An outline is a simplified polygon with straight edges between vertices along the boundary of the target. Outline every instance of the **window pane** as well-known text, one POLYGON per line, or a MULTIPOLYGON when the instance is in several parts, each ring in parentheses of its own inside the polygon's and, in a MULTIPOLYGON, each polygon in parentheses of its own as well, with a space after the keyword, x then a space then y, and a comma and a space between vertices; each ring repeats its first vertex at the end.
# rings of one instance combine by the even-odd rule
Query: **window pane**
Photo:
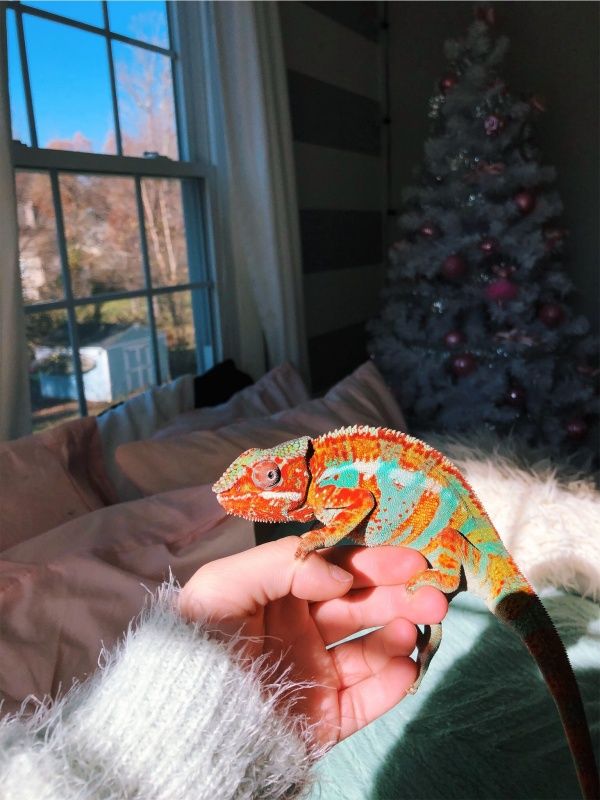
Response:
POLYGON ((104 37, 51 21, 25 15, 23 17, 34 109, 39 145, 55 149, 112 153, 116 152, 106 44, 104 37))
POLYGON ((27 116, 25 93, 22 74, 17 34, 15 13, 10 8, 7 12, 7 39, 8 61, 9 92, 12 128, 12 138, 18 140, 31 146, 31 141, 27 116))
POLYGON ((178 159, 178 152, 171 62, 170 58, 135 46, 114 42, 113 46, 119 113, 122 137, 123 154, 133 156, 142 156, 146 152, 154 152, 174 159, 178 159))
POLYGON ((56 237, 56 225, 49 174, 45 173, 18 171, 16 175, 17 213, 19 232, 19 258, 23 295, 25 303, 32 303, 62 299, 64 295, 61 271, 61 266, 56 237))
POLYGON ((169 179, 143 179, 141 183, 146 233, 152 281, 153 286, 175 285, 189 282, 188 262, 181 189, 181 181, 169 179))
POLYGON ((110 29, 117 33, 167 48, 169 44, 167 16, 165 2, 139 1, 133 2, 120 1, 116 2, 112 1, 108 2, 110 29))
POLYGON ((132 178, 60 174, 60 186, 72 287, 74 296, 81 297, 143 288, 143 275, 134 182, 132 178))
POLYGON ((26 315, 26 328, 29 356, 29 372, 34 430, 39 430, 77 416, 79 412, 77 398, 77 391, 68 332, 67 317, 66 311, 56 311, 30 314, 26 315))
POLYGON ((191 298, 191 292, 185 291, 158 295, 153 298, 155 319, 159 333, 159 350, 161 354, 161 378, 163 382, 187 373, 197 374, 194 327, 191 298), (168 370, 163 369, 163 361, 167 354, 168 350, 168 370))
POLYGON ((150 330, 147 317, 147 303, 144 297, 93 304, 77 307, 76 314, 85 394, 89 414, 97 414, 106 407, 143 390, 154 383, 154 369, 150 330))
POLYGON ((104 23, 101 3, 97 0, 69 0, 65 1, 57 0, 25 0, 24 4, 33 7, 82 22, 97 26, 104 27, 104 23))

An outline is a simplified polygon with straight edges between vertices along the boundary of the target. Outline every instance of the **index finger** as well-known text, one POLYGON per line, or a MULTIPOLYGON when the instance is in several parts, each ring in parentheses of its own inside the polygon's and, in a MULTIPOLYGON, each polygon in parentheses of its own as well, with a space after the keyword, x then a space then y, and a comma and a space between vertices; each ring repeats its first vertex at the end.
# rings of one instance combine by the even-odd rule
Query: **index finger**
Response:
POLYGON ((404 584, 414 575, 428 567, 427 561, 419 551, 407 547, 383 545, 371 547, 340 546, 319 551, 330 563, 334 563, 354 575, 353 590, 378 586, 388 586, 404 584))

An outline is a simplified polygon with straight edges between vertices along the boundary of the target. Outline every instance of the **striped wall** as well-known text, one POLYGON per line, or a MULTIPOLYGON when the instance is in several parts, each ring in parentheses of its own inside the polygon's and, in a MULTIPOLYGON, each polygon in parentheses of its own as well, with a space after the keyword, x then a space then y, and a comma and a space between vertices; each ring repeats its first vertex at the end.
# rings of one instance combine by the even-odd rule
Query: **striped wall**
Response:
POLYGON ((307 332, 313 390, 319 391, 333 384, 366 358, 365 323, 377 309, 378 296, 383 280, 384 164, 382 140, 382 97, 383 75, 380 33, 381 2, 280 2, 279 7, 288 79, 300 217, 307 332))

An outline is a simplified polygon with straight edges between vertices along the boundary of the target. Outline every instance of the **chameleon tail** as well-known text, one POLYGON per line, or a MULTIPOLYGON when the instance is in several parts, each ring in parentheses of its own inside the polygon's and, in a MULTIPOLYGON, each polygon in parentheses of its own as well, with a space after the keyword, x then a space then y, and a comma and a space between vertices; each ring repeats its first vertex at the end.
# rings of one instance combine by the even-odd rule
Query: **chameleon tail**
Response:
POLYGON ((526 590, 517 591, 505 596, 490 608, 495 615, 515 630, 524 642, 540 669, 557 706, 573 758, 584 800, 600 800, 600 780, 593 750, 591 736, 578 686, 563 644, 546 610, 537 595, 526 590))

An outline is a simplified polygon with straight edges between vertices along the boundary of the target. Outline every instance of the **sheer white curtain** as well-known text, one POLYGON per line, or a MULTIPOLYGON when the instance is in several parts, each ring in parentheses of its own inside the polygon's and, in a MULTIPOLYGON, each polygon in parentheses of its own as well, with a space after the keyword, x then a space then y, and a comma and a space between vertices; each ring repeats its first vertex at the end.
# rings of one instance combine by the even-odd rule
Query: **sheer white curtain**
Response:
POLYGON ((18 261, 18 236, 14 177, 10 155, 11 132, 9 115, 6 40, 6 22, 4 9, 0 9, 0 441, 18 437, 31 431, 30 403, 27 373, 27 353, 18 261))
POLYGON ((285 67, 277 3, 255 2, 215 2, 211 4, 218 91, 214 92, 220 106, 223 163, 219 164, 217 181, 224 203, 231 257, 229 286, 234 290, 225 300, 224 321, 234 312, 236 317, 233 323, 239 330, 238 344, 240 364, 256 376, 265 369, 285 360, 291 361, 308 380, 308 374, 302 293, 301 254, 291 128, 285 67))

